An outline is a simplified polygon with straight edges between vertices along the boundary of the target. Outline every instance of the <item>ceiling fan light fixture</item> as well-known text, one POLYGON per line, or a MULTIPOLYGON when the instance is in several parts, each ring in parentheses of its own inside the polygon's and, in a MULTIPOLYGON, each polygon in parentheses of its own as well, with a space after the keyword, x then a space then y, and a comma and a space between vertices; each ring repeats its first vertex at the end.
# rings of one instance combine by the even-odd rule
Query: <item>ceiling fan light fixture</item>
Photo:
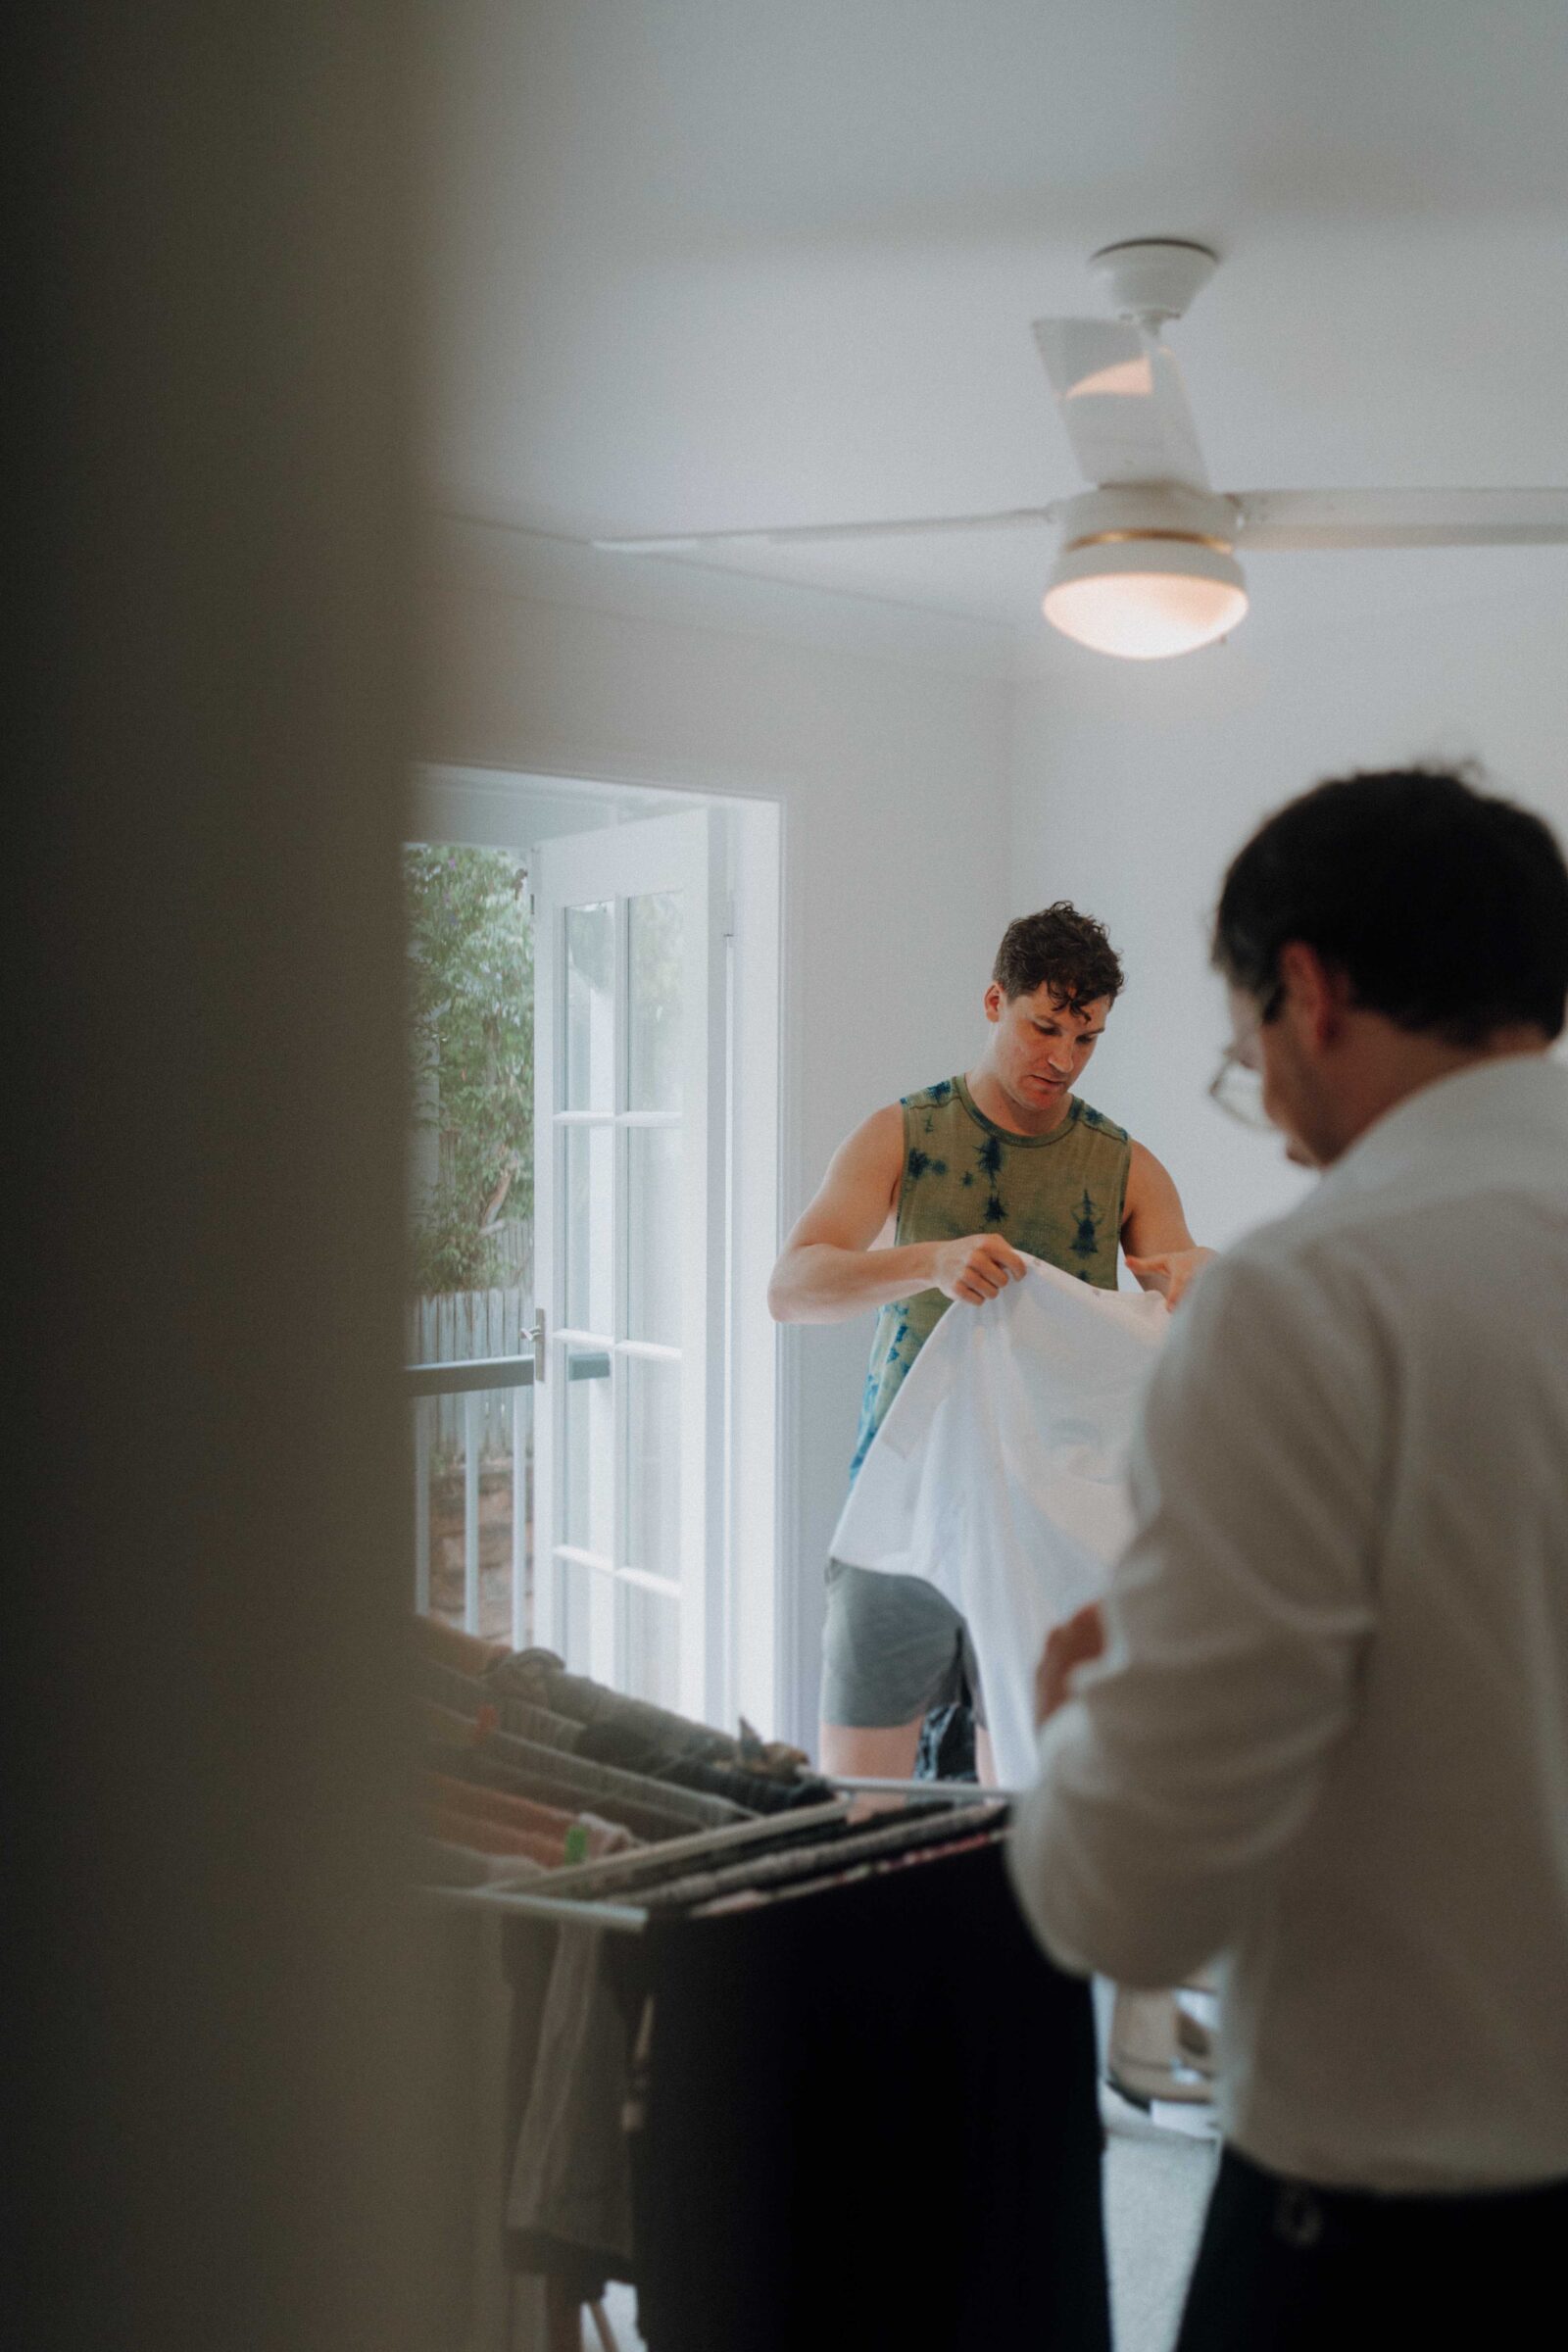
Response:
POLYGON ((1227 634, 1246 614, 1249 603, 1243 573, 1227 543, 1197 533, 1125 529, 1100 532, 1065 544, 1042 599, 1045 617, 1060 632, 1089 649, 1123 659, 1155 661, 1191 652, 1227 634))

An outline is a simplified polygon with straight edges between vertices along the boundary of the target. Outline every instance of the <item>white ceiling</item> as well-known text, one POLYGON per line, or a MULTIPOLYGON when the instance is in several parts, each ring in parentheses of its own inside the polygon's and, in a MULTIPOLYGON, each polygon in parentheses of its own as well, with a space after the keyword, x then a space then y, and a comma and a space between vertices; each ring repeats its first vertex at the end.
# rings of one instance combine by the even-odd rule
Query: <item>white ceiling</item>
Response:
MULTIPOLYGON (((1142 232, 1199 237, 1220 250, 1223 268, 1174 334, 1213 478, 1222 488, 1568 482, 1568 13, 1558 0, 438 0, 429 13, 431 487, 446 511, 569 537, 929 514, 1040 503, 1079 487, 1027 328, 1036 315, 1099 307, 1083 262, 1098 244, 1142 232)), ((735 557, 748 572, 1042 634, 1038 605, 1051 536, 1004 535, 735 557)), ((1568 551, 1250 558, 1254 623, 1568 585, 1568 551)))

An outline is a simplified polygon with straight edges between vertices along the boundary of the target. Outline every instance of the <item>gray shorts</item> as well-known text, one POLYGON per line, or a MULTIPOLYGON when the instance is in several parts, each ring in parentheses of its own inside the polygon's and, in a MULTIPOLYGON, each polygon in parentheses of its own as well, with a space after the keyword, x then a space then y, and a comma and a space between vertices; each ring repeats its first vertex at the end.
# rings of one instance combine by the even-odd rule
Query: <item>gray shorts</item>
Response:
POLYGON ((826 1572, 827 1603, 824 1637, 821 1710, 823 1722, 848 1729, 900 1729, 953 1700, 969 1700, 980 1724, 986 1720, 974 1648, 964 1620, 941 1592, 925 1579, 882 1573, 830 1559, 826 1572))

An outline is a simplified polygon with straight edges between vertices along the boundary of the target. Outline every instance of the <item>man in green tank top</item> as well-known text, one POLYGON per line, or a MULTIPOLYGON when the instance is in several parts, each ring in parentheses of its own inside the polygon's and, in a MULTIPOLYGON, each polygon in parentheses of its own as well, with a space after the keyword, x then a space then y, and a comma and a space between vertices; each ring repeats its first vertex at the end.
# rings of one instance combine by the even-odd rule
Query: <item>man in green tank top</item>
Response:
MULTIPOLYGON (((1124 981, 1104 928, 1064 902, 1007 926, 983 1002, 990 1039, 977 1065, 874 1112, 836 1152, 820 1190, 791 1233, 769 1283, 769 1308, 780 1322, 826 1323, 878 1309, 852 1478, 925 1338, 955 1300, 976 1310, 1026 1270, 1020 1250, 1110 1291, 1116 1288, 1118 1247, 1138 1281, 1175 1303, 1210 1252, 1194 1245, 1174 1183, 1155 1157, 1073 1092, 1124 981)), ((932 1584, 829 1562, 820 1752, 824 1770, 849 1776, 907 1778, 927 1713, 968 1690, 975 1700, 981 1777, 992 1778, 977 1671, 963 1621, 932 1584)))

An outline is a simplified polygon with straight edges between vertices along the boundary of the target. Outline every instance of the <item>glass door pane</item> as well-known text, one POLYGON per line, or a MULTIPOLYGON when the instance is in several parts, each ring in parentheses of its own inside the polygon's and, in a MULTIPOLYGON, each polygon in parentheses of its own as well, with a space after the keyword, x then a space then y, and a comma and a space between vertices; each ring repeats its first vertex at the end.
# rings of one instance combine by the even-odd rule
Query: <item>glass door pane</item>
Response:
POLYGON ((567 1124, 562 1139, 564 1161, 563 1211, 565 1269, 564 1319, 567 1328, 610 1340, 614 1334, 615 1127, 612 1117, 601 1122, 567 1124))
POLYGON ((614 1107, 614 995, 615 924, 613 904, 603 902, 564 909, 565 986, 565 1029, 562 1108, 609 1111, 614 1107))
POLYGON ((625 1565, 678 1587, 681 1576, 681 1363, 677 1360, 651 1360, 633 1354, 624 1365, 627 1434, 625 1515, 625 1565))
POLYGON ((721 1430, 720 1359, 709 1337, 718 1300, 708 1278, 710 1210, 722 1215, 722 1187, 712 1183, 705 1150, 722 1106, 710 1103, 716 958, 710 952, 710 815, 701 811, 546 844, 537 857, 541 987, 536 1052, 537 1123, 552 1145, 542 1155, 538 1230, 555 1304, 548 1411, 541 1411, 540 1511, 551 1529, 553 1640, 574 1665, 625 1690, 704 1712, 708 1555, 719 1518, 715 1428, 721 1430))
POLYGON ((629 998, 628 1105, 631 1110, 680 1112, 684 1063, 684 911, 681 893, 665 891, 634 895, 628 902, 629 998))
POLYGON ((614 1419, 611 1353, 571 1343, 562 1352, 562 1365, 565 1378, 561 1543, 612 1568, 614 1556, 614 1419))
POLYGON ((676 1348, 682 1340, 682 1220, 684 1198, 683 1140, 680 1125, 671 1123, 653 1126, 631 1126, 627 1136, 627 1337, 676 1348))
POLYGON ((680 1711, 682 1706, 679 1611, 678 1604, 655 1592, 628 1584, 624 1587, 621 1647, 626 1666, 623 1688, 630 1695, 680 1711))

